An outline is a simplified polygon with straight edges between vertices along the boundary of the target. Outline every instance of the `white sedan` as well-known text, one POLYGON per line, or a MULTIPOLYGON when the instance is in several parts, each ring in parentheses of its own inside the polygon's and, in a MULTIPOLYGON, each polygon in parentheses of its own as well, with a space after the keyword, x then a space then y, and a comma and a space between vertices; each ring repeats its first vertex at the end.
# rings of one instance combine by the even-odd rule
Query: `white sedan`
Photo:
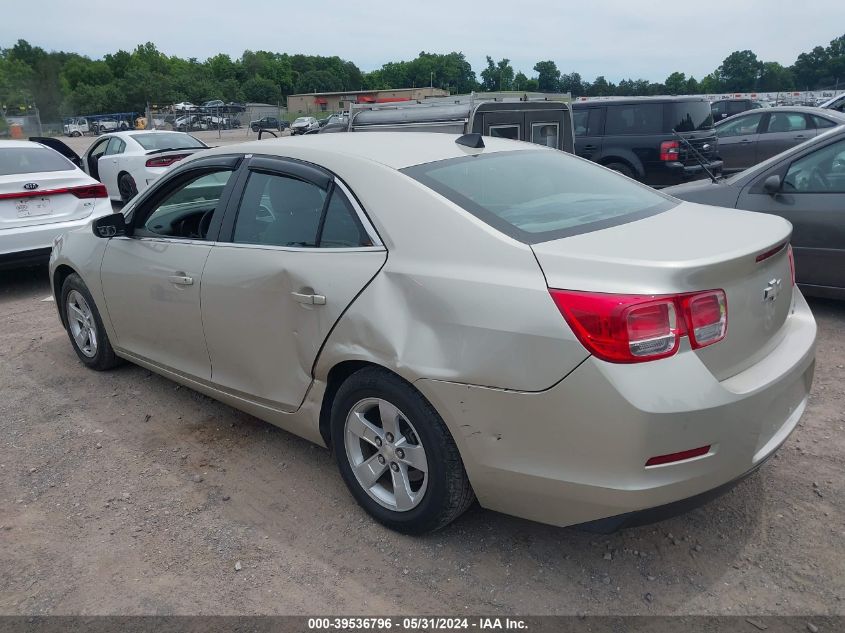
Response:
POLYGON ((200 140, 186 133, 154 130, 132 130, 106 134, 98 138, 81 157, 59 139, 38 139, 81 166, 84 171, 105 185, 110 199, 126 203, 160 176, 170 166, 195 152, 209 147, 200 140))
POLYGON ((96 181, 55 151, 39 143, 27 141, 0 141, 0 267, 32 263, 48 259, 54 238, 68 230, 87 224, 93 218, 111 213, 112 209, 104 186, 96 181))

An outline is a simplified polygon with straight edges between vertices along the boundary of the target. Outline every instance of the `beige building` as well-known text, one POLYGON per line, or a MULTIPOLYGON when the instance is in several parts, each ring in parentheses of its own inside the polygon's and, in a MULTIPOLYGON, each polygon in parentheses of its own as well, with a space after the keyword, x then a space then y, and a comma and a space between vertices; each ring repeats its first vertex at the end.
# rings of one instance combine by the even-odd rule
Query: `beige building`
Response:
POLYGON ((335 112, 348 109, 351 103, 384 103, 421 100, 432 97, 442 97, 449 96, 449 92, 438 88, 423 87, 421 88, 408 88, 384 90, 309 93, 289 95, 287 99, 287 109, 289 113, 304 114, 312 114, 322 112, 335 112))

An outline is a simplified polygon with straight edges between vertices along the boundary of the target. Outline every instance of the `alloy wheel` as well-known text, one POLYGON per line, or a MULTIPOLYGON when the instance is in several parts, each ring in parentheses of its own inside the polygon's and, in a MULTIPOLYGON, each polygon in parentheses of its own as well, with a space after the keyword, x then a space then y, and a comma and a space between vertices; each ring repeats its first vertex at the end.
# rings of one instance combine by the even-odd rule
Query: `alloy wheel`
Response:
POLYGON ((68 295, 66 301, 66 315, 71 334, 80 352, 88 358, 96 357, 98 343, 97 339, 96 326, 93 314, 83 295, 76 290, 72 290, 68 295))
POLYGON ((424 448, 412 423, 398 408, 382 398, 367 398, 356 403, 349 412, 345 421, 344 438, 346 456, 358 483, 369 496, 382 506, 390 510, 401 512, 412 510, 422 501, 428 485, 428 462, 424 448))

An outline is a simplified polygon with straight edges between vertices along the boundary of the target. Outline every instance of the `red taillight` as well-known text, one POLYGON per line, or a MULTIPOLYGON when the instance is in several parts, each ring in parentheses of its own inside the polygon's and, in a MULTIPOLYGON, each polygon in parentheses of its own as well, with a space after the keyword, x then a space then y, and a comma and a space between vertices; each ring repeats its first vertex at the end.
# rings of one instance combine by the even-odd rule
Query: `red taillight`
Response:
POLYGON ((725 293, 721 290, 716 290, 680 297, 681 307, 687 321, 687 328, 691 345, 693 349, 701 348, 719 341, 725 337, 727 328, 727 306, 725 293))
POLYGON ((151 158, 146 161, 146 167, 166 167, 188 156, 190 154, 184 154, 182 155, 171 155, 151 158))
POLYGON ((681 337, 688 334, 691 346, 696 349, 718 342, 725 337, 727 328, 727 305, 724 291, 720 290, 659 296, 610 294, 550 289, 551 297, 580 342, 595 356, 605 361, 617 363, 634 363, 660 359, 676 354, 681 337))
POLYGON ((660 465, 682 461, 708 454, 712 446, 708 445, 697 448, 670 454, 652 457, 648 459, 645 465, 647 467, 660 465))
POLYGON ((795 265, 794 258, 793 250, 790 243, 787 248, 788 259, 790 268, 792 286, 794 287, 796 283, 795 265))
POLYGON ((68 192, 80 199, 104 198, 108 197, 106 186, 102 184, 97 184, 95 185, 77 187, 69 189, 68 192))
POLYGON ((660 161, 678 161, 680 154, 680 146, 678 140, 673 140, 671 141, 663 141, 660 145, 660 161))
POLYGON ((55 189, 28 191, 13 193, 6 193, 0 194, 0 199, 18 199, 36 197, 43 197, 67 194, 71 194, 80 199, 101 198, 107 198, 108 194, 105 185, 101 184, 95 184, 93 185, 85 185, 77 187, 67 187, 55 189))

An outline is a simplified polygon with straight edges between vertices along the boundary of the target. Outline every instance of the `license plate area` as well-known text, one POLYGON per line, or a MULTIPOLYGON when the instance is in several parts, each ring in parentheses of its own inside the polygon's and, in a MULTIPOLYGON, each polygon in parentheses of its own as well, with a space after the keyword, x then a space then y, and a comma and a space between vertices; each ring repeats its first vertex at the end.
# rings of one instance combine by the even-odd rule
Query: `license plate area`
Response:
POLYGON ((48 215, 52 212, 51 205, 51 201, 49 197, 41 197, 39 198, 28 198, 16 201, 15 205, 18 218, 23 218, 48 215))

